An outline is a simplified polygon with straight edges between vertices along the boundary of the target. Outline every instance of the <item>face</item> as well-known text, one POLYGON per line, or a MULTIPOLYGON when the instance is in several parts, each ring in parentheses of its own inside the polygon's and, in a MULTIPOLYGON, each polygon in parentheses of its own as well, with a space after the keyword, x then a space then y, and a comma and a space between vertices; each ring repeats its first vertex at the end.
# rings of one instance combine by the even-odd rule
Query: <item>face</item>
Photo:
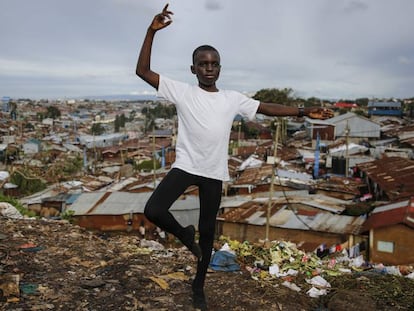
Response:
POLYGON ((192 73, 196 75, 199 83, 199 86, 207 91, 217 91, 216 84, 215 84, 219 77, 221 67, 220 64, 220 58, 217 52, 212 50, 208 50, 204 51, 200 51, 196 54, 194 59, 194 63, 191 67, 192 73))

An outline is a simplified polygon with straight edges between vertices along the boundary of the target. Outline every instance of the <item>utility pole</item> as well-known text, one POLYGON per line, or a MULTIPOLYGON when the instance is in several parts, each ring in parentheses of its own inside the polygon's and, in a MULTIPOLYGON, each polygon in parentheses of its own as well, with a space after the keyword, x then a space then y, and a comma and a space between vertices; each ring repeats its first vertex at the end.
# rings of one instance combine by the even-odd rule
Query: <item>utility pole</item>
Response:
POLYGON ((241 133, 241 124, 242 124, 240 120, 238 123, 238 138, 237 145, 238 149, 240 147, 241 133))
POLYGON ((349 175, 349 146, 348 148, 349 142, 349 125, 347 120, 347 122, 345 131, 346 139, 346 146, 345 163, 345 177, 348 177, 349 175))
POLYGON ((274 190, 274 186, 276 170, 276 165, 277 149, 279 137, 279 122, 276 122, 275 134, 274 145, 274 153, 273 155, 274 159, 271 180, 269 195, 268 206, 267 210, 266 223, 265 243, 268 244, 269 242, 270 220, 270 216, 272 206, 272 202, 274 190))
POLYGON ((155 190, 156 184, 156 167, 155 150, 155 128, 154 126, 152 131, 153 133, 152 143, 153 149, 153 176, 154 188, 155 190))

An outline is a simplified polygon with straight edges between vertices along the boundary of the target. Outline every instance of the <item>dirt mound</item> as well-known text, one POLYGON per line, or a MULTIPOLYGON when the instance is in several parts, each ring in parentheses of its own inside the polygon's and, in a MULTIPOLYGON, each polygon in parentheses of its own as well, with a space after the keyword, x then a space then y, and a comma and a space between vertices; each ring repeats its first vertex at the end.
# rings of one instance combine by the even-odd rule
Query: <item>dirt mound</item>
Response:
MULTIPOLYGON (((195 259, 185 248, 168 248, 155 241, 146 241, 147 245, 135 235, 117 234, 108 235, 90 232, 78 227, 62 221, 29 220, 0 218, 0 310, 169 310, 194 310, 191 306, 191 280, 195 271, 195 259)), ((297 291, 282 284, 286 279, 266 284, 254 279, 246 267, 241 264, 241 269, 234 272, 209 272, 206 282, 206 293, 210 310, 348 310, 351 305, 354 310, 414 310, 414 281, 410 278, 366 271, 337 276, 325 277, 331 285, 329 292, 318 298, 311 298, 305 291, 311 286, 305 282, 304 276, 297 276, 293 282, 303 289, 297 291)))

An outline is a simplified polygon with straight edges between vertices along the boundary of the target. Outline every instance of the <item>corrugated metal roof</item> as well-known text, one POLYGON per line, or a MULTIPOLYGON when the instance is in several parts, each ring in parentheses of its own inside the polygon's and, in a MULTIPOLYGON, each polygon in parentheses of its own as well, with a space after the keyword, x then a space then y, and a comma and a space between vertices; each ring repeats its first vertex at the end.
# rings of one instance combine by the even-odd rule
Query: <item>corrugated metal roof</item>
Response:
POLYGON ((105 192, 89 192, 87 193, 82 193, 78 198, 71 206, 68 210, 70 210, 74 211, 74 215, 82 215, 87 214, 90 209, 105 195, 105 192))
POLYGON ((372 214, 383 212, 399 208, 408 206, 410 201, 409 200, 405 200, 403 201, 397 202, 377 207, 372 211, 372 214))
MULTIPOLYGON (((72 205, 69 209, 75 212, 74 216, 85 215, 120 215, 132 213, 143 213, 145 205, 152 193, 150 192, 135 193, 125 192, 91 192, 81 194, 77 200, 72 205)), ((185 198, 175 201, 170 210, 173 211, 185 211, 199 209, 199 200, 197 196, 185 196, 185 198)))
MULTIPOLYGON (((294 208, 289 208, 286 204, 277 206, 273 205, 269 220, 269 224, 274 227, 301 230, 308 230, 341 234, 359 233, 361 227, 365 220, 363 217, 346 216, 333 214, 316 209, 313 212, 304 210, 300 210, 300 204, 296 203, 294 208)), ((256 204, 252 201, 251 204, 246 204, 240 207, 234 208, 219 216, 219 220, 224 221, 246 223, 254 225, 265 225, 267 214, 267 204, 256 204)), ((309 206, 308 201, 301 203, 309 206)))
POLYGON ((118 191, 119 191, 124 188, 133 183, 137 182, 138 180, 138 179, 134 177, 130 177, 125 179, 110 186, 109 190, 113 192, 118 191))
POLYGON ((336 125, 335 132, 335 136, 346 136, 346 128, 348 127, 349 131, 347 136, 354 137, 373 137, 380 138, 380 124, 372 121, 364 117, 351 112, 341 115, 336 116, 328 120, 332 123, 336 125))
POLYGON ((365 217, 359 217, 340 215, 334 215, 326 213, 320 213, 316 215, 314 220, 310 225, 311 229, 316 231, 336 233, 359 233, 359 231, 365 221, 365 217))
POLYGON ((374 161, 358 164, 357 167, 362 171, 384 191, 390 200, 396 200, 411 197, 414 193, 414 161, 405 158, 397 157, 385 157, 374 161))
MULTIPOLYGON (((308 190, 299 190, 295 191, 273 191, 272 202, 279 204, 284 204, 288 201, 291 203, 298 203, 320 209, 321 210, 328 211, 339 214, 343 212, 346 208, 346 206, 353 203, 348 200, 343 200, 320 194, 309 194, 308 190)), ((234 208, 239 207, 248 202, 254 202, 258 204, 266 204, 269 199, 269 192, 261 192, 254 195, 222 197, 221 208, 234 208)))
POLYGON ((379 101, 369 101, 367 107, 395 107, 400 108, 402 104, 401 102, 397 101, 398 102, 391 101, 387 101, 383 102, 379 101))
POLYGON ((374 210, 374 213, 368 218, 363 227, 363 231, 367 231, 376 228, 385 227, 398 224, 404 224, 414 229, 414 197, 412 197, 411 200, 398 202, 390 204, 385 205, 374 210))

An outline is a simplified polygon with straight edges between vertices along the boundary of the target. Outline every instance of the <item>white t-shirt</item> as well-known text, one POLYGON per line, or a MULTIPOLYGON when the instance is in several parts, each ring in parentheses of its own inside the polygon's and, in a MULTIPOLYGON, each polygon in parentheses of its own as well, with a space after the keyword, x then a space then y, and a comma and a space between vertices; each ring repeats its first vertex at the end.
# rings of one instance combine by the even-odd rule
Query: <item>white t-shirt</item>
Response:
POLYGON ((234 118, 238 114, 251 120, 255 117, 260 102, 235 91, 223 90, 216 92, 208 92, 195 85, 191 85, 170 79, 164 76, 160 76, 158 92, 158 96, 165 98, 176 105, 178 120, 178 133, 176 145, 176 159, 172 166, 179 168, 189 173, 205 177, 221 180, 229 180, 228 163, 228 147, 231 129, 234 118))

